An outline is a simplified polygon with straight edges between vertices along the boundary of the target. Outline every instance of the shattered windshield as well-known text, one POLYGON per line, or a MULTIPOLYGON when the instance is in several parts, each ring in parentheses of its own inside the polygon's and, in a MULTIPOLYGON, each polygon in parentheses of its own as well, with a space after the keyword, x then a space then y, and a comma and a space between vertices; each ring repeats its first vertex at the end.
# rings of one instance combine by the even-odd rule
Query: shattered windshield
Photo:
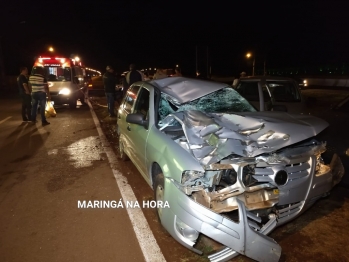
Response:
POLYGON ((160 102, 159 107, 159 121, 163 120, 167 115, 177 112, 191 110, 197 110, 202 111, 206 113, 216 113, 251 112, 257 111, 248 103, 246 99, 239 95, 235 90, 230 87, 227 87, 187 103, 181 104, 176 103, 171 97, 167 95, 162 93, 160 102))

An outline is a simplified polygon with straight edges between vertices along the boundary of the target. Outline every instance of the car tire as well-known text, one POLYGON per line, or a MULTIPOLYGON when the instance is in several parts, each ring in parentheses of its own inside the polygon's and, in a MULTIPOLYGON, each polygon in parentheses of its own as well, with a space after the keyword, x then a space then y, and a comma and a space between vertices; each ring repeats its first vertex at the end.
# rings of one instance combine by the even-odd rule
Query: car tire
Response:
MULTIPOLYGON (((159 173, 154 177, 153 186, 154 195, 154 199, 158 204, 158 201, 163 201, 161 202, 165 203, 164 198, 165 189, 164 182, 164 177, 163 173, 159 173)), ((157 209, 156 210, 159 221, 161 221, 162 217, 162 208, 157 205, 157 209)))
POLYGON ((128 156, 125 154, 124 149, 124 145, 120 137, 119 138, 119 155, 121 160, 124 161, 125 161, 129 160, 128 156))

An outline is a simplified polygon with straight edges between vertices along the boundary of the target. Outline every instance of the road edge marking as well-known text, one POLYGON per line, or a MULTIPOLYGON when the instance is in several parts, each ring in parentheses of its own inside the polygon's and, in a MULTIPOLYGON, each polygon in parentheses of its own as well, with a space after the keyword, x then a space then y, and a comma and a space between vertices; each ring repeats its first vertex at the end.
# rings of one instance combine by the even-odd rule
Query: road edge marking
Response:
POLYGON ((10 119, 11 118, 13 117, 11 116, 8 117, 0 121, 0 125, 1 124, 10 119))
MULTIPOLYGON (((147 262, 161 262, 166 261, 160 249, 152 232, 141 208, 126 208, 129 217, 144 257, 147 262)), ((100 138, 102 142, 103 148, 107 156, 109 164, 111 168, 115 178, 122 197, 124 203, 128 201, 133 201, 134 204, 137 200, 133 191, 131 187, 128 183, 127 178, 121 174, 118 170, 113 169, 113 163, 115 163, 117 158, 108 141, 102 129, 99 121, 89 100, 88 99, 88 104, 90 108, 91 114, 96 127, 100 138)))

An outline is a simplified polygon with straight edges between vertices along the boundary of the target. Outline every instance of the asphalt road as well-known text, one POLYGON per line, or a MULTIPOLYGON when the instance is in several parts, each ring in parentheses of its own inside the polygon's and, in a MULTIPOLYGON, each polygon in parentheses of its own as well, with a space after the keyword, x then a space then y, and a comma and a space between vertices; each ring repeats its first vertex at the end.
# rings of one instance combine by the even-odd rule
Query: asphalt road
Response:
POLYGON ((120 200, 121 195, 104 151, 88 106, 81 106, 72 111, 67 107, 56 108, 57 118, 49 118, 51 125, 43 127, 40 122, 35 125, 21 123, 19 99, 0 99, 0 105, 0 261, 143 261, 144 257, 142 253, 126 210, 122 208, 116 209, 107 208, 103 209, 84 209, 78 208, 78 200, 120 200))

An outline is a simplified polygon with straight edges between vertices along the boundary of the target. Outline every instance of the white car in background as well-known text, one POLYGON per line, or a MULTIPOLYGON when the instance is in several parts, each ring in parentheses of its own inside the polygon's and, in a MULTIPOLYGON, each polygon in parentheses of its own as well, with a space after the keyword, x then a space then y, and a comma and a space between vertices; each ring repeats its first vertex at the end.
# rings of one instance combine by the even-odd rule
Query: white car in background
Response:
POLYGON ((306 113, 306 105, 304 97, 302 97, 299 86, 294 79, 284 77, 266 76, 256 76, 252 77, 248 77, 240 78, 235 88, 235 89, 259 111, 282 111, 290 113, 306 113))

